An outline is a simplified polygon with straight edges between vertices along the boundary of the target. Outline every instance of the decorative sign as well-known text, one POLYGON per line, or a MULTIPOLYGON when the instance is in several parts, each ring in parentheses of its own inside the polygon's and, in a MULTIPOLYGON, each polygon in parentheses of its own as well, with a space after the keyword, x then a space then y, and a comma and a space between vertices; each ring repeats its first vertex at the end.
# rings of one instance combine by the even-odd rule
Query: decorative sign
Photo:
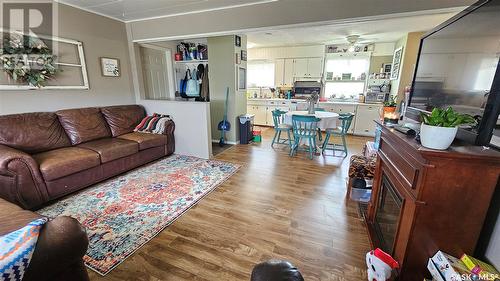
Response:
POLYGON ((391 80, 395 80, 398 79, 400 70, 400 65, 403 53, 403 47, 399 47, 401 48, 396 49, 393 56, 393 60, 391 74, 390 78, 391 80))
POLYGON ((102 75, 108 77, 119 77, 120 75, 120 69, 119 60, 114 58, 106 58, 102 57, 100 58, 101 62, 101 65, 102 75))

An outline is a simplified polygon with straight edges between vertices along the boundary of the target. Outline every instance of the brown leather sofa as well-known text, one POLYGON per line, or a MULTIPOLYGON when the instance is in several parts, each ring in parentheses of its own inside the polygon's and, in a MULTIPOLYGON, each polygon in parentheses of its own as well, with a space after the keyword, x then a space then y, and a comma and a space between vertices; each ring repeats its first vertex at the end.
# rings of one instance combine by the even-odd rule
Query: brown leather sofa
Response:
POLYGON ((145 109, 138 105, 126 105, 97 108, 87 108, 63 110, 52 113, 48 112, 17 114, 0 116, 0 197, 27 209, 36 209, 48 202, 139 166, 173 153, 175 148, 174 134, 175 126, 171 120, 166 125, 166 131, 164 135, 133 132, 134 127, 145 117, 145 109))
MULTIPOLYGON (((69 280, 76 281, 85 281, 89 279, 87 272, 82 259, 88 247, 88 239, 85 231, 75 219, 62 216, 54 219, 46 223, 41 229, 35 249, 32 258, 24 276, 23 281, 29 281, 33 280, 42 281, 65 281, 69 280)), ((25 226, 30 222, 34 220, 43 217, 33 212, 24 210, 18 206, 0 198, 0 237, 25 226)))

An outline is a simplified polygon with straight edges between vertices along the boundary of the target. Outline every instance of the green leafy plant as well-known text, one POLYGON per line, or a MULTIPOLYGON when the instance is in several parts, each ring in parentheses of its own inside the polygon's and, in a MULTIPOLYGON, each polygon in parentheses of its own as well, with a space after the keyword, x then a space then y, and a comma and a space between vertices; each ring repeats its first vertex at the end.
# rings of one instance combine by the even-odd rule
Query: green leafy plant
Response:
POLYGON ((396 97, 397 96, 391 95, 390 95, 388 100, 384 102, 384 107, 395 107, 397 106, 396 97))
POLYGON ((432 126, 443 127, 456 127, 460 125, 471 124, 475 124, 476 120, 470 115, 466 114, 461 114, 455 111, 450 107, 446 108, 448 109, 434 108, 430 114, 425 113, 421 113, 421 117, 424 124, 432 126))

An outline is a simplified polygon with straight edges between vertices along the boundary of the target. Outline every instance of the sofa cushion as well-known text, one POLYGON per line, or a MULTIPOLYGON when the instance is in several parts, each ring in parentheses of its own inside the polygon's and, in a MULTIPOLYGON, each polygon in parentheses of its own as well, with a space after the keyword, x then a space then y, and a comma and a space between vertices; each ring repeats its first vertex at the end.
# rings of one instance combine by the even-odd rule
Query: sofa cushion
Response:
POLYGON ((0 143, 25 152, 30 154, 70 146, 71 143, 59 121, 56 114, 52 113, 38 112, 40 113, 31 113, 8 115, 0 116, 0 143))
POLYGON ((139 144, 139 150, 144 150, 149 148, 154 147, 162 146, 167 144, 167 137, 166 135, 158 134, 146 133, 135 132, 123 135, 122 135, 118 137, 120 139, 124 139, 128 140, 133 141, 139 144))
POLYGON ((56 112, 62 125, 74 146, 75 145, 85 142, 111 136, 109 128, 101 113, 99 108, 83 108, 79 109, 60 110, 56 112))
POLYGON ((143 107, 139 105, 126 105, 122 106, 116 106, 104 107, 100 109, 105 118, 111 130, 112 136, 114 137, 133 132, 134 128, 138 125, 145 116, 145 112, 143 107))
POLYGON ((33 157, 40 167, 41 172, 46 181, 50 181, 78 172, 100 165, 100 157, 98 153, 88 149, 76 147, 67 147, 40 153, 32 155, 33 157))
POLYGON ((89 149, 99 153, 102 164, 117 159, 131 155, 137 153, 139 150, 139 146, 137 142, 135 142, 123 139, 113 138, 107 138, 84 143, 77 146, 89 149))

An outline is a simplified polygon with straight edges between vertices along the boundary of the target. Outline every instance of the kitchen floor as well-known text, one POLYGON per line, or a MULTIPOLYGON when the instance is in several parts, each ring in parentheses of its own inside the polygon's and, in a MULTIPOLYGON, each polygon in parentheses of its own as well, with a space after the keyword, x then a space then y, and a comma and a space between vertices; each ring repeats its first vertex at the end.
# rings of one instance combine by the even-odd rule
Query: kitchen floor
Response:
MULTIPOLYGON (((102 277, 91 271, 91 280, 241 280, 249 281, 252 267, 259 262, 274 258, 288 260, 297 266, 307 281, 324 280, 366 280, 365 254, 371 249, 366 229, 355 202, 347 202, 345 196, 349 157, 315 156, 312 161, 301 151, 296 157, 288 157, 288 147, 278 145, 273 149, 270 145, 274 132, 272 128, 262 128, 263 142, 247 145, 235 145, 217 155, 215 159, 241 164, 242 168, 229 179, 106 276, 102 277)), ((349 136, 348 141, 350 155, 361 153, 363 145, 369 138, 349 136)))

